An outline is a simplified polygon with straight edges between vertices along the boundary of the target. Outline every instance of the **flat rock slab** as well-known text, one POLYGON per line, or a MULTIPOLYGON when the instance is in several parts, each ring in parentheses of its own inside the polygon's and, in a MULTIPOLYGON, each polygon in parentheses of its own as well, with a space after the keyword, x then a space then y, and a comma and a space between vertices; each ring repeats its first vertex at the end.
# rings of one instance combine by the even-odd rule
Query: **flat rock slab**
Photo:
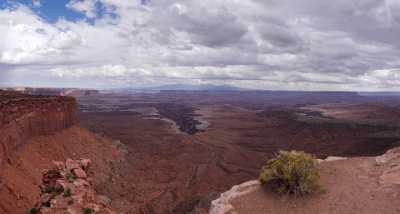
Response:
POLYGON ((393 168, 385 171, 380 177, 379 183, 383 186, 400 185, 400 166, 397 166, 393 168))

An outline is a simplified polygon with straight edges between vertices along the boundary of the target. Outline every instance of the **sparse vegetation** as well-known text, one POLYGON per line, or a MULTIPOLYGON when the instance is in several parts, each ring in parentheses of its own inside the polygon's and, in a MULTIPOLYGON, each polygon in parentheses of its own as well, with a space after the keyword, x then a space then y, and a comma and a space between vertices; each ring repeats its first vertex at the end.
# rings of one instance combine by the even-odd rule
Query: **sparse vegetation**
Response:
POLYGON ((67 172, 69 173, 65 173, 67 174, 65 175, 67 180, 71 183, 76 179, 74 175, 70 172, 67 172))
POLYGON ((57 189, 53 186, 45 186, 44 188, 43 186, 42 192, 45 193, 49 193, 58 195, 59 194, 63 192, 63 190, 61 189, 57 189))
POLYGON ((55 192, 55 189, 53 187, 49 186, 45 186, 44 188, 43 186, 42 192, 45 193, 50 193, 55 192))
POLYGON ((71 195, 71 190, 69 188, 65 188, 67 189, 64 189, 63 196, 66 197, 70 197, 71 195))
POLYGON ((94 211, 90 208, 84 208, 83 213, 86 214, 92 214, 93 212, 94 211))
POLYGON ((39 210, 36 208, 32 208, 29 210, 29 214, 35 214, 39 213, 39 210))
POLYGON ((304 152, 296 151, 280 151, 276 157, 269 160, 266 165, 262 169, 259 178, 260 182, 266 187, 278 193, 287 193, 297 195, 302 195, 312 193, 321 189, 319 182, 320 177, 318 172, 316 159, 311 155, 304 152))

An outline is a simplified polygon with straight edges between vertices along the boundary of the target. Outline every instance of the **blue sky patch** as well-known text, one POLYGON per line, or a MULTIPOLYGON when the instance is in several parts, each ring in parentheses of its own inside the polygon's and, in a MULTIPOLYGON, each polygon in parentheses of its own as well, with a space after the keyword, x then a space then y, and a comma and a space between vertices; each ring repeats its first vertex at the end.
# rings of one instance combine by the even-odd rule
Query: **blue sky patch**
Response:
MULTIPOLYGON (((35 6, 32 0, 0 0, 0 9, 15 8, 19 4, 25 5, 45 20, 50 23, 56 23, 61 17, 69 21, 76 21, 80 20, 85 19, 90 23, 94 22, 95 18, 93 19, 87 18, 84 14, 70 9, 65 6, 71 1, 69 0, 40 0, 40 7, 35 6)), ((97 2, 96 5, 96 18, 101 18, 106 12, 104 7, 101 2, 97 2)))

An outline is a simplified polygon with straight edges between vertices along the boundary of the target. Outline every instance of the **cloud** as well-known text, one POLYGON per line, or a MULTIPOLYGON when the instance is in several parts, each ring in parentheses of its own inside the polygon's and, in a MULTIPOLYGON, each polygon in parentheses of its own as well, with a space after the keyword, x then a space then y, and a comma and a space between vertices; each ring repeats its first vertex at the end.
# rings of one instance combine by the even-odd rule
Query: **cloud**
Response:
POLYGON ((400 3, 395 0, 361 0, 356 2, 344 0, 333 1, 305 0, 294 1, 286 0, 205 0, 201 1, 189 0, 128 1, 124 0, 72 0, 65 6, 69 9, 84 14, 85 18, 75 21, 68 20, 60 13, 60 19, 54 23, 49 23, 26 6, 20 5, 0 11, 0 64, 9 66, 8 76, 12 73, 26 73, 23 82, 29 83, 34 73, 39 73, 49 83, 54 82, 54 86, 74 83, 83 85, 91 78, 96 80, 98 86, 119 86, 186 82, 199 83, 227 83, 244 87, 270 89, 349 90, 387 89, 392 90, 399 89, 400 49, 400 3))
POLYGON ((215 10, 210 10, 205 7, 189 7, 182 3, 175 3, 170 5, 168 9, 161 12, 161 18, 156 20, 160 26, 167 26, 177 31, 186 33, 192 43, 211 47, 219 47, 231 44, 238 43, 247 32, 247 26, 243 23, 231 12, 224 8, 219 8, 215 10))
POLYGON ((81 44, 81 38, 74 32, 67 30, 62 30, 45 22, 26 7, 21 6, 14 10, 10 10, 0 11, 0 19, 5 21, 0 22, 0 31, 3 32, 0 36, 2 42, 0 45, 0 63, 9 64, 44 63, 53 63, 64 60, 63 54, 64 54, 70 49, 81 44))
POLYGON ((94 18, 97 16, 96 5, 96 1, 98 0, 72 0, 65 6, 69 9, 79 12, 84 13, 86 17, 90 18, 94 18))
POLYGON ((37 8, 40 7, 41 7, 41 1, 39 0, 32 0, 32 2, 33 6, 37 8))

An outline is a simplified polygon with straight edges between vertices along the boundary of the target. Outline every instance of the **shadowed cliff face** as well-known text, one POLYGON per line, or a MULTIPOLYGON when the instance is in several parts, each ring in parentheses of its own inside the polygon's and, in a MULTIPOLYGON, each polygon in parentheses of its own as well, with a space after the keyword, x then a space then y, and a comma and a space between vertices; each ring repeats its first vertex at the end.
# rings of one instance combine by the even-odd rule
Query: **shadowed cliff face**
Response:
POLYGON ((78 120, 76 110, 76 102, 74 98, 66 97, 36 96, 23 95, 21 94, 10 92, 0 91, 0 168, 7 159, 10 153, 25 142, 29 138, 42 135, 48 135, 72 126, 78 123, 78 120))

